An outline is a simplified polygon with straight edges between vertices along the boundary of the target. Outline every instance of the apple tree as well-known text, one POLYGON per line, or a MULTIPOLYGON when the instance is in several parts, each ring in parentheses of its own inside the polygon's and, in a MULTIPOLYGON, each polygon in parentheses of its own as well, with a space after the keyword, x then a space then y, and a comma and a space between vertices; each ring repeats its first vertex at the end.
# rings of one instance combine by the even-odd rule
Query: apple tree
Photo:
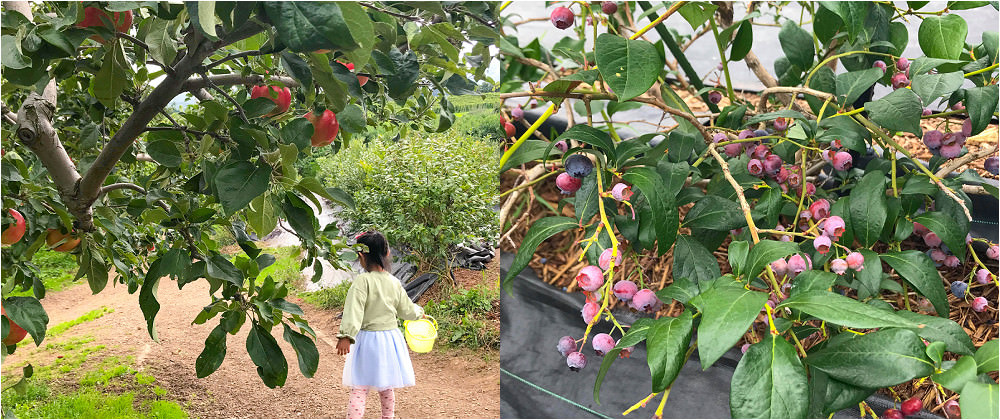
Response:
POLYGON ((45 338, 48 318, 41 302, 47 292, 31 257, 43 247, 74 254, 80 268, 76 278, 85 278, 96 295, 112 283, 136 294, 151 338, 157 340, 158 286, 166 278, 181 288, 194 281, 208 282, 212 302, 193 317, 195 323, 216 323, 195 365, 199 378, 213 373, 226 357, 228 336, 248 328, 247 350, 266 386, 283 386, 289 368, 277 340, 279 335, 294 348, 302 375, 312 377, 319 363, 314 333, 298 306, 286 300, 289 286, 260 272, 276 259, 256 246, 251 238, 267 236, 284 219, 301 241, 303 269, 311 265, 320 277, 322 259, 344 268, 340 255, 352 250, 334 224, 323 225, 314 212, 324 198, 351 207, 350 195, 300 173, 295 162, 317 153, 332 153, 373 126, 393 132, 446 130, 455 119, 447 96, 472 92, 490 64, 496 11, 494 3, 312 2, 4 2, 2 12, 2 149, 3 230, 2 271, 4 356, 15 351, 22 328, 38 346, 45 338), (210 233, 220 229, 230 232, 241 250, 235 257, 227 256, 210 233), (14 291, 32 291, 29 297, 8 296, 14 291))

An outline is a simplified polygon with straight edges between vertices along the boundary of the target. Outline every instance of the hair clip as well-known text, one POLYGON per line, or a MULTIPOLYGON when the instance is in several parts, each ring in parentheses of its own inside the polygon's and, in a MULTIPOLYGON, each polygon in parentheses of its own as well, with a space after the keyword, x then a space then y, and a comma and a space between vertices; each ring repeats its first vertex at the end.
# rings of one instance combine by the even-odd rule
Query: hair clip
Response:
POLYGON ((356 240, 369 233, 370 232, 365 231, 360 233, 355 236, 355 240, 356 240))

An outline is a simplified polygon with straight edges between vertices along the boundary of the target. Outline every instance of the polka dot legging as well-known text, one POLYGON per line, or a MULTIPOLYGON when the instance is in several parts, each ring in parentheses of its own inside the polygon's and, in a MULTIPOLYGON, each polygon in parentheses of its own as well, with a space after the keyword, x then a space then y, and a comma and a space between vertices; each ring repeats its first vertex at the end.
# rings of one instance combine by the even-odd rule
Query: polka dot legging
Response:
MULTIPOLYGON (((363 418, 364 414, 368 390, 367 388, 352 388, 349 396, 349 400, 347 410, 347 418, 352 419, 358 419, 363 418)), ((394 418, 394 409, 395 401, 393 389, 388 389, 383 391, 379 391, 381 406, 381 414, 383 419, 390 419, 394 418)))

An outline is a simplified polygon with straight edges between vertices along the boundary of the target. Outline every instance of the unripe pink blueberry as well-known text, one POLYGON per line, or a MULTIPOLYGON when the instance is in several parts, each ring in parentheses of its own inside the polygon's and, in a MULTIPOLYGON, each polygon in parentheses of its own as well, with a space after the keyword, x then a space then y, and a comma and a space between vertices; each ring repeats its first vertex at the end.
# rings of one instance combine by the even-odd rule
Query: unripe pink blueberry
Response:
POLYGON ((960 146, 965 144, 966 137, 963 133, 959 132, 950 132, 943 135, 941 143, 942 143, 942 147, 945 146, 957 144, 960 146))
POLYGON ((738 135, 738 139, 745 139, 754 137, 754 131, 749 129, 746 129, 741 131, 738 135))
POLYGON ((990 272, 984 268, 980 268, 976 273, 975 278, 978 284, 984 284, 984 285, 989 283, 990 276, 990 272))
POLYGON ((944 252, 939 249, 934 249, 930 250, 929 255, 932 261, 938 266, 942 265, 947 258, 947 256, 944 252))
POLYGON ((930 247, 937 247, 941 245, 942 241, 938 235, 933 232, 929 232, 923 235, 923 239, 926 245, 930 247))
POLYGON ((965 108, 964 104, 960 101, 958 102, 957 102, 951 106, 951 109, 957 111, 964 110, 965 108))
POLYGON ((812 218, 812 213, 807 209, 800 212, 798 223, 799 228, 804 231, 809 229, 808 221, 812 218))
POLYGON ((861 253, 857 252, 852 252, 846 256, 846 261, 849 268, 856 271, 859 271, 863 269, 864 257, 861 253))
POLYGON ((985 311, 988 305, 987 298, 980 296, 974 299, 971 303, 972 309, 976 312, 981 312, 985 311))
POLYGON ((830 149, 826 149, 828 150, 823 150, 821 153, 821 158, 822 156, 823 160, 829 163, 832 163, 833 158, 836 152, 837 151, 830 149))
POLYGON ((713 143, 723 142, 728 140, 728 137, 723 133, 715 133, 713 136, 713 143))
POLYGON ((720 103, 723 97, 722 93, 718 91, 714 90, 708 92, 708 99, 711 103, 716 104, 720 103))
POLYGON ((557 349, 564 357, 567 356, 571 353, 576 351, 577 347, 575 339, 570 336, 564 336, 560 338, 557 344, 557 349))
POLYGON ((791 172, 786 169, 788 168, 782 167, 781 167, 778 172, 774 175, 775 180, 779 183, 785 183, 788 179, 791 173, 791 172))
POLYGON ((818 199, 812 203, 809 207, 810 212, 815 220, 825 219, 829 216, 830 206, 829 200, 822 199, 818 199))
POLYGON ((952 255, 949 256, 945 258, 944 264, 945 266, 953 268, 957 267, 960 265, 960 261, 956 256, 952 255))
MULTIPOLYGON (((805 195, 807 196, 811 196, 815 194, 816 190, 816 189, 815 185, 811 182, 806 182, 805 185, 805 195)), ((800 187, 797 191, 801 194, 802 193, 802 189, 800 187)))
POLYGON ((593 291, 601 287, 604 283, 604 279, 603 272, 600 267, 590 265, 581 269, 575 279, 582 290, 593 291))
POLYGON ((942 157, 949 159, 958 157, 962 155, 962 145, 957 143, 949 145, 945 145, 941 147, 939 152, 942 157))
POLYGON ((840 151, 835 154, 832 161, 834 168, 839 171, 845 171, 851 169, 852 160, 852 156, 847 152, 840 151))
POLYGON ((554 147, 564 153, 568 150, 568 146, 566 141, 562 140, 555 143, 554 147))
POLYGON ((776 277, 780 279, 780 278, 785 276, 788 272, 788 265, 784 258, 773 261, 769 264, 776 277))
POLYGON ((569 354, 566 359, 568 367, 573 371, 579 371, 586 366, 586 358, 583 353, 577 351, 569 354))
POLYGON ((600 311, 600 307, 596 302, 586 302, 581 311, 582 317, 585 323, 589 324, 594 322, 600 311))
POLYGON ((595 351, 597 355, 602 356, 614 348, 615 344, 615 340, 608 334, 604 333, 599 333, 594 336, 592 342, 592 346, 595 351))
POLYGON ((830 249, 832 242, 830 238, 824 235, 820 235, 813 240, 814 247, 819 253, 825 255, 830 249))
MULTIPOLYGON (((612 257, 613 250, 612 248, 608 248, 603 251, 599 257, 599 266, 601 270, 608 270, 610 266, 610 262, 612 257)), ((615 256, 615 266, 620 268, 622 261, 622 251, 618 250, 615 256)))
POLYGON ((559 29, 566 29, 573 25, 575 16, 571 10, 565 7, 560 6, 553 10, 550 15, 550 20, 555 27, 559 29))
POLYGON ((631 187, 623 183, 618 183, 613 186, 611 193, 613 198, 618 201, 628 201, 633 194, 631 187))
POLYGON ((759 160, 754 158, 749 160, 748 165, 748 170, 750 174, 756 176, 760 176, 763 172, 763 163, 759 160))
POLYGON ((843 145, 841 139, 834 139, 831 143, 831 144, 834 148, 839 150, 839 149, 843 148, 843 145))
POLYGON ((848 263, 842 259, 838 258, 831 261, 830 266, 831 270, 835 273, 839 275, 843 275, 848 268, 848 263))
POLYGON ((524 114, 523 108, 519 105, 512 109, 511 110, 511 115, 514 120, 520 120, 523 118, 524 114))
POLYGON ((783 131, 787 129, 789 124, 788 120, 782 117, 778 117, 780 118, 775 119, 772 124, 773 128, 777 131, 783 131))
POLYGON ((794 167, 790 170, 790 174, 788 178, 788 184, 793 187, 800 187, 802 178, 801 175, 800 167, 794 167))
POLYGON ((613 292, 616 297, 621 300, 626 301, 630 301, 638 291, 638 287, 634 282, 627 280, 619 281, 613 285, 613 292))
POLYGON ((732 143, 724 146, 724 151, 727 156, 731 158, 738 157, 742 150, 742 145, 739 143, 732 143))
POLYGON ((944 135, 943 133, 937 130, 930 130, 924 132, 923 138, 923 142, 927 148, 933 151, 938 150, 942 146, 942 142, 944 135))
POLYGON ((887 66, 885 62, 881 60, 876 60, 873 64, 872 68, 878 68, 885 72, 887 68, 887 66))
POLYGON ((654 312, 660 310, 661 303, 658 297, 649 289, 641 289, 633 297, 630 303, 630 307, 639 311, 654 312))
POLYGON ((971 119, 966 118, 968 119, 963 120, 961 133, 965 136, 968 137, 972 135, 972 130, 971 119))
POLYGON ((910 63, 909 62, 906 58, 902 57, 900 57, 896 62, 896 66, 899 71, 907 71, 909 68, 910 63))
POLYGON ((893 75, 891 79, 891 84, 894 89, 898 89, 903 88, 909 85, 910 81, 909 80, 904 73, 900 72, 893 75))
POLYGON ((763 162, 764 170, 768 175, 776 178, 782 169, 782 164, 783 162, 779 156, 775 154, 770 154, 765 158, 763 162))
POLYGON ((615 14, 618 10, 618 6, 617 2, 611 1, 603 1, 601 4, 602 10, 605 14, 610 15, 615 14))
POLYGON ((961 413, 959 401, 955 399, 947 401, 944 405, 944 409, 949 418, 956 419, 961 417, 961 413))
POLYGON ((928 116, 932 114, 934 112, 929 108, 923 108, 921 115, 924 116, 928 116))
POLYGON ((797 274, 798 274, 811 268, 811 264, 807 264, 806 260, 799 254, 795 254, 788 258, 788 269, 797 274))
POLYGON ((746 353, 750 346, 750 343, 744 343, 741 347, 741 353, 744 354, 746 353))
POLYGON ((751 153, 752 157, 762 161, 771 153, 769 147, 765 145, 761 144, 756 146, 751 149, 751 153))
POLYGON ((914 233, 921 237, 925 234, 929 232, 929 229, 925 227, 925 226, 918 222, 914 222, 914 233))
POLYGON ((996 245, 992 245, 992 246, 988 248, 986 254, 988 258, 996 260, 1000 255, 1000 246, 996 245))
POLYGON ((823 231, 825 235, 837 240, 844 234, 846 227, 844 220, 839 216, 833 215, 835 216, 831 216, 824 222, 823 231))
POLYGON ((562 194, 571 194, 579 190, 582 185, 582 180, 578 178, 574 177, 567 173, 563 172, 558 175, 556 179, 556 185, 560 190, 562 194))

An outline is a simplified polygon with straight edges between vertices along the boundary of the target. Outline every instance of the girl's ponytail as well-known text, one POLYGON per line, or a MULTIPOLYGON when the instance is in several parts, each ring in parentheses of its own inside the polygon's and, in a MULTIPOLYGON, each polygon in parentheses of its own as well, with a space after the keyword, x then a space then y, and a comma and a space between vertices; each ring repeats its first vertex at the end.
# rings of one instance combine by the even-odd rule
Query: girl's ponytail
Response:
POLYGON ((376 231, 360 233, 356 238, 357 243, 362 244, 367 246, 368 252, 361 252, 364 256, 368 266, 364 267, 367 271, 371 271, 372 266, 376 265, 387 271, 391 271, 391 265, 388 254, 389 248, 386 238, 380 233, 376 231))

